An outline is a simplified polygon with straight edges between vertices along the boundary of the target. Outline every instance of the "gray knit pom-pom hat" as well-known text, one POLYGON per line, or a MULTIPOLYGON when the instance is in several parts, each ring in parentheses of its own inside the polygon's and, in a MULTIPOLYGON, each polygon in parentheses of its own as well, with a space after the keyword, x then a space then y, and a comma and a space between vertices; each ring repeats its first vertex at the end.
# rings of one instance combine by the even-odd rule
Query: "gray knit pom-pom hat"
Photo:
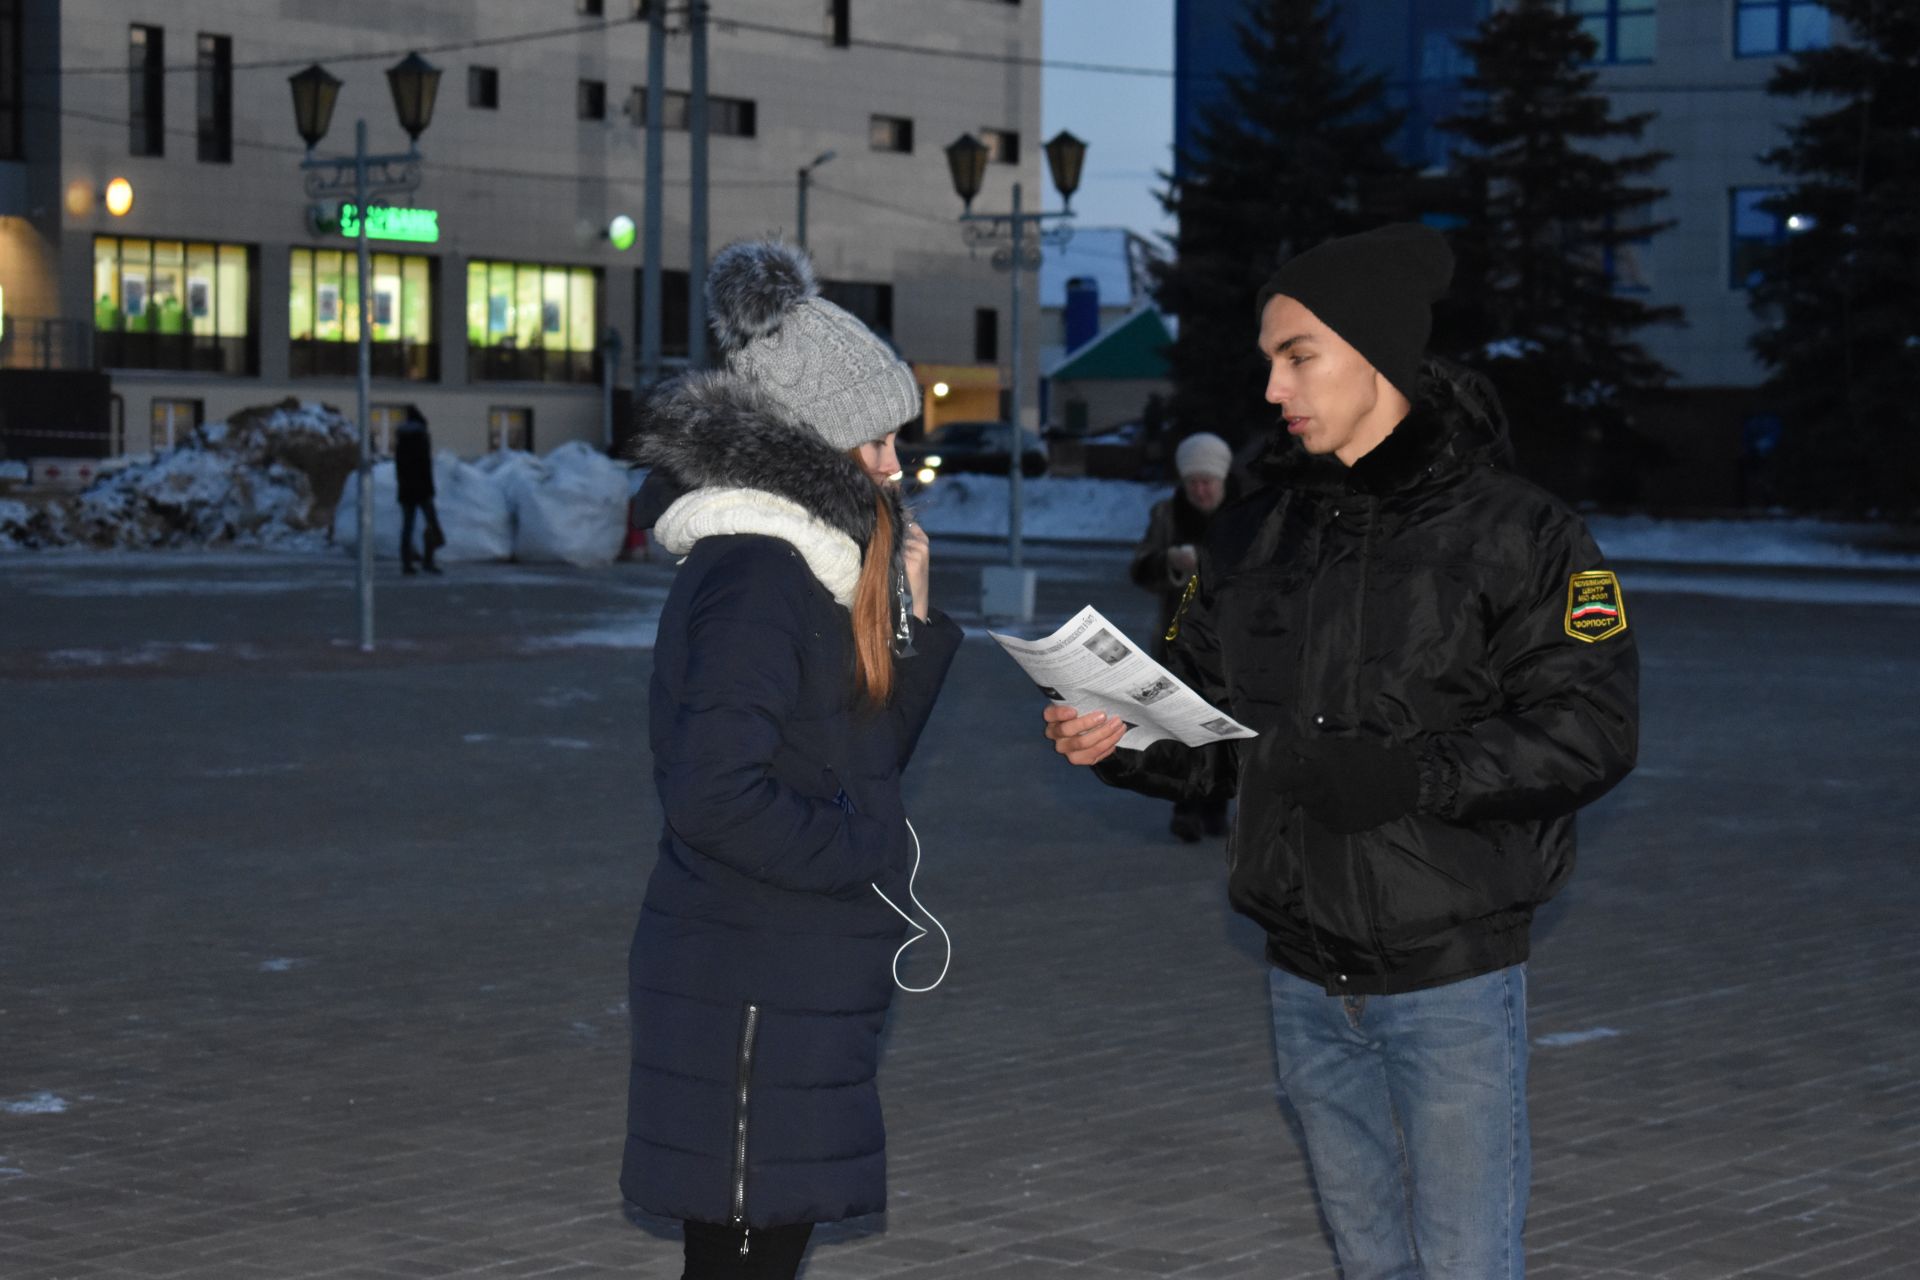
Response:
POLYGON ((719 250, 708 270, 710 322, 734 372, 753 381, 799 421, 837 449, 849 449, 884 437, 922 413, 921 391, 909 367, 856 317, 820 296, 810 262, 802 250, 777 241, 736 241, 719 250))

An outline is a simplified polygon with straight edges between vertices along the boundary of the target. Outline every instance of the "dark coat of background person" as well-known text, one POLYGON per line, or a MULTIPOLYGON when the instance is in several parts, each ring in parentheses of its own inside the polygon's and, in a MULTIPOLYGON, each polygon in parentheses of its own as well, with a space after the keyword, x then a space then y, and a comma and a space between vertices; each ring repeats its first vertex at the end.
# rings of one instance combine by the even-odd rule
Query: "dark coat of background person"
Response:
MULTIPOLYGON (((788 542, 753 534, 702 538, 679 571, 660 618, 650 693, 650 738, 665 824, 629 962, 634 1041, 622 1193, 638 1207, 667 1217, 761 1228, 874 1213, 885 1206, 884 1131, 876 1083, 879 1035, 894 991, 891 962, 906 926, 870 885, 903 903, 913 857, 899 783, 963 633, 940 613, 912 626, 916 654, 897 660, 895 697, 877 711, 854 691, 851 620, 788 542)), ((776 492, 866 546, 875 522, 872 482, 741 378, 704 375, 656 406, 641 458, 689 488, 720 484, 776 492)))
POLYGON ((1570 575, 1605 567, 1581 520, 1544 491, 1504 470, 1505 428, 1492 389, 1476 376, 1430 360, 1413 413, 1351 469, 1282 440, 1254 468, 1262 487, 1216 517, 1168 664, 1180 677, 1262 736, 1193 750, 1171 742, 1112 756, 1096 768, 1106 782, 1168 799, 1238 796, 1228 884, 1232 905, 1266 929, 1270 961, 1342 994, 1389 994, 1424 989, 1507 967, 1528 958, 1531 916, 1571 875, 1575 857, 1574 810, 1606 793, 1636 762, 1638 661, 1632 630, 1589 644, 1565 635, 1570 575), (1395 741, 1419 752, 1420 798, 1416 811, 1354 836, 1331 833, 1287 797, 1288 751, 1326 736, 1395 741))
MULTIPOLYGON (((1200 511, 1187 497, 1183 486, 1156 504, 1151 508, 1148 528, 1136 548, 1128 573, 1135 585, 1160 593, 1160 611, 1150 650, 1156 658, 1164 661, 1167 649, 1165 638, 1186 585, 1172 585, 1168 572, 1168 552, 1173 546, 1188 545, 1197 549, 1204 544, 1213 515, 1200 511)), ((1223 505, 1232 503, 1238 495, 1238 477, 1226 477, 1223 505)))
POLYGON ((430 434, 424 422, 401 424, 394 434, 394 460, 398 502, 404 505, 416 505, 431 501, 435 496, 433 469, 433 450, 430 434))

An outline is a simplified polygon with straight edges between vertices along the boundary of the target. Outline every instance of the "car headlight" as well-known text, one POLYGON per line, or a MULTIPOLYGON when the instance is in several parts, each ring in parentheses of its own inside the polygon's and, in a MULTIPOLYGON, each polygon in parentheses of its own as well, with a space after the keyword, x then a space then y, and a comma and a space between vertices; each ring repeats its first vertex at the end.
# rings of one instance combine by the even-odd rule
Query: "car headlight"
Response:
POLYGON ((937 479, 937 472, 931 467, 922 467, 916 474, 917 481, 923 485, 929 485, 937 479))
POLYGON ((935 454, 926 456, 923 460, 923 469, 937 470, 943 463, 943 458, 939 455, 935 454))

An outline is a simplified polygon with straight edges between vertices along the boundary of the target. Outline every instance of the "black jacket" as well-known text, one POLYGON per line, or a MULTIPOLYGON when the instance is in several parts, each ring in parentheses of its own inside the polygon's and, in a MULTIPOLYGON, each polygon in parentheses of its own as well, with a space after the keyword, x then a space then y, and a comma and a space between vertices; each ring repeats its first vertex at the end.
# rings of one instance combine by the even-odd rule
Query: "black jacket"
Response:
POLYGON ((403 422, 394 433, 394 459, 398 501, 404 504, 418 504, 431 501, 435 495, 433 471, 433 453, 430 434, 424 423, 403 422))
POLYGON ((788 420, 748 385, 724 373, 694 379, 659 407, 643 455, 689 491, 655 526, 663 546, 686 557, 661 612, 650 692, 650 740, 664 829, 629 956, 633 1046, 622 1189, 629 1200, 658 1215, 755 1228, 876 1212, 885 1205, 884 1131, 875 1079, 880 1034, 893 993, 892 960, 906 927, 871 885, 902 903, 913 854, 899 784, 962 634, 940 614, 912 626, 915 654, 896 660, 896 696, 877 711, 854 693, 851 618, 840 597, 874 526, 873 484, 853 461, 788 420), (711 498, 706 516, 690 520, 687 511, 711 498))
POLYGON ((1097 769, 1108 782, 1165 798, 1240 797, 1229 853, 1231 903, 1267 929, 1271 961, 1334 992, 1383 995, 1474 977, 1526 959, 1532 913, 1570 876, 1575 858, 1574 811, 1610 790, 1635 764, 1638 658, 1617 586, 1582 578, 1618 625, 1599 613, 1573 619, 1574 576, 1605 567, 1581 520, 1554 498, 1501 468, 1506 433, 1490 389, 1472 375, 1431 362, 1420 405, 1385 441, 1351 467, 1309 456, 1284 437, 1256 469, 1266 485, 1217 517, 1201 559, 1200 584, 1180 617, 1169 665, 1198 690, 1262 736, 1194 750, 1169 741, 1112 756, 1097 769), (1404 745, 1418 755, 1418 811, 1353 836, 1329 833, 1282 792, 1286 754, 1330 734, 1404 745))
MULTIPOLYGON (((1185 579, 1176 581, 1170 571, 1167 555, 1173 546, 1190 545, 1198 549, 1205 541, 1212 515, 1201 511, 1188 500, 1183 486, 1170 497, 1155 504, 1150 513, 1148 528, 1136 548, 1128 574, 1135 584, 1157 594, 1160 599, 1160 614, 1152 642, 1154 657, 1164 658, 1166 646, 1165 636, 1186 585, 1185 579)), ((1225 502, 1231 502, 1237 493, 1237 482, 1231 477, 1225 481, 1225 502)))

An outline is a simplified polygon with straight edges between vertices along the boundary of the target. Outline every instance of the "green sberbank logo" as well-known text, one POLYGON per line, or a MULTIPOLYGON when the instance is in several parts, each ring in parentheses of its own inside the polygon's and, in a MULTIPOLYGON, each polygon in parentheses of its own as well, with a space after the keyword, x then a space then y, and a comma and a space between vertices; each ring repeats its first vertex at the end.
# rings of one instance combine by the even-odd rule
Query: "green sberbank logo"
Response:
MULTIPOLYGON (((433 243, 439 240, 438 211, 433 209, 374 205, 369 208, 366 231, 369 239, 433 243)), ((353 238, 360 234, 360 210, 352 203, 343 203, 339 208, 338 229, 343 236, 353 238)))

